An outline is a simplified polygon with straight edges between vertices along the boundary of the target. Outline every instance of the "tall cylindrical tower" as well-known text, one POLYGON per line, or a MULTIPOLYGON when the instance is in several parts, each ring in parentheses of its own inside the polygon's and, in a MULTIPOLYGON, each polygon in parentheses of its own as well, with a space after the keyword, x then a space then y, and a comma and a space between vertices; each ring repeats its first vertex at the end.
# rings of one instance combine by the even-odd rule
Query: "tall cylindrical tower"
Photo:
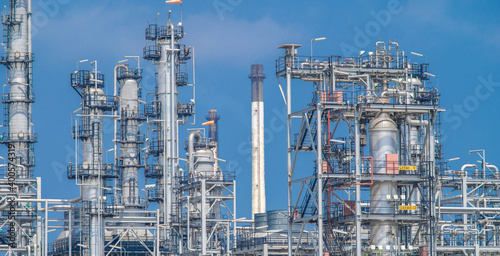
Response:
POLYGON ((10 91, 9 94, 3 95, 2 101, 5 105, 7 116, 6 124, 8 131, 2 142, 3 143, 14 149, 16 174, 18 178, 32 178, 32 169, 35 164, 34 158, 33 145, 36 141, 36 137, 33 131, 33 126, 31 121, 32 105, 34 101, 34 95, 32 85, 32 63, 34 59, 31 50, 31 35, 30 26, 31 16, 29 12, 31 1, 27 0, 17 0, 15 1, 10 1, 10 15, 4 17, 3 25, 5 25, 7 49, 7 54, 1 58, 1 63, 7 66, 8 82, 10 91))
POLYGON ((3 205, 2 210, 6 209, 2 214, 8 221, 0 223, 4 232, 7 228, 12 231, 7 237, 8 242, 10 247, 16 247, 20 254, 37 253, 36 249, 38 240, 34 239, 36 232, 36 224, 37 208, 36 204, 16 202, 18 198, 36 198, 38 187, 33 174, 35 163, 34 145, 37 139, 32 121, 32 106, 34 102, 33 81, 33 72, 32 68, 34 57, 32 52, 31 29, 31 0, 9 0, 8 14, 2 13, 2 23, 4 27, 4 41, 6 53, 0 57, 0 63, 6 66, 7 81, 9 92, 1 96, 4 107, 4 123, 8 130, 0 135, 0 143, 7 146, 8 154, 5 158, 8 163, 8 168, 4 177, 6 181, 0 190, 0 198, 10 202, 8 208, 3 205))
POLYGON ((263 91, 263 82, 265 75, 263 72, 263 65, 259 64, 255 64, 251 66, 251 73, 248 77, 251 79, 252 101, 252 108, 251 112, 252 118, 252 214, 265 213, 266 209, 265 184, 264 143, 264 114, 263 91))
POLYGON ((209 141, 218 144, 218 121, 220 118, 221 117, 217 115, 217 109, 209 109, 209 112, 207 116, 206 115, 206 120, 210 122, 211 120, 214 123, 209 125, 208 134, 209 141))
POLYGON ((140 102, 139 104, 140 92, 139 83, 141 79, 142 69, 130 69, 123 65, 118 71, 117 78, 120 83, 119 112, 119 119, 120 125, 117 134, 117 141, 120 145, 120 154, 117 160, 117 166, 121 171, 121 204, 124 205, 126 210, 143 209, 145 205, 141 200, 139 196, 139 169, 143 166, 141 162, 139 146, 144 142, 144 136, 140 134, 139 124, 145 120, 145 117, 140 110, 140 102))
POLYGON ((178 225, 181 215, 179 196, 179 157, 178 128, 179 124, 187 124, 188 118, 194 115, 194 99, 189 103, 179 103, 178 98, 178 88, 182 86, 195 86, 188 83, 187 73, 182 72, 183 66, 191 57, 191 48, 180 44, 180 40, 184 37, 182 22, 176 26, 169 21, 163 27, 152 23, 146 30, 146 39, 153 41, 155 45, 144 47, 144 59, 152 60, 154 65, 157 65, 157 85, 152 103, 146 106, 146 115, 150 118, 148 124, 148 153, 148 165, 145 173, 147 178, 156 179, 155 184, 147 190, 148 201, 158 202, 160 213, 160 221, 164 224, 161 233, 161 239, 166 242, 161 245, 175 252, 180 248, 178 225))
MULTIPOLYGON (((387 113, 383 113, 370 122, 369 132, 370 144, 370 154, 373 158, 373 170, 374 174, 381 174, 386 175, 390 169, 394 168, 394 164, 389 160, 391 155, 397 154, 398 144, 398 130, 395 123, 387 113)), ((388 180, 386 181, 374 181, 370 189, 370 212, 375 215, 378 214, 389 215, 394 212, 393 207, 389 202, 388 196, 391 197, 397 194, 397 182, 388 180)), ((396 244, 397 225, 394 220, 386 219, 388 220, 372 220, 370 230, 371 240, 371 244, 385 248, 388 245, 392 246, 396 244)))
POLYGON ((82 103, 81 114, 76 115, 78 123, 73 129, 73 138, 81 140, 81 162, 74 165, 71 162, 68 167, 68 179, 77 179, 81 186, 82 204, 80 217, 82 215, 81 226, 80 241, 85 255, 95 256, 104 254, 104 217, 112 213, 113 197, 109 192, 111 188, 105 189, 107 179, 118 178, 113 165, 105 164, 103 158, 103 119, 105 114, 116 109, 116 100, 112 97, 106 96, 103 90, 104 86, 104 75, 97 72, 97 60, 93 62, 94 67, 94 71, 82 70, 77 71, 71 74, 71 85, 78 93, 82 99, 82 103))

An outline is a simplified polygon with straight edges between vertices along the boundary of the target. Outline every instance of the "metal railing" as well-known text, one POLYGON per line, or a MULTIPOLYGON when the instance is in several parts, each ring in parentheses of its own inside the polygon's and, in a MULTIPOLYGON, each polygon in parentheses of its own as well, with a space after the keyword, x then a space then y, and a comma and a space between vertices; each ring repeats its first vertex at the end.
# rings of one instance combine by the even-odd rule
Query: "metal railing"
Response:
POLYGON ((149 60, 158 60, 161 56, 160 48, 158 46, 154 45, 150 46, 147 46, 143 48, 143 58, 149 60))
POLYGON ((2 15, 2 24, 4 25, 19 24, 23 22, 23 15, 2 15))
POLYGON ((74 165, 73 163, 69 163, 67 167, 67 175, 68 179, 74 179, 78 176, 86 177, 90 176, 92 177, 96 177, 100 175, 103 178, 118 178, 119 174, 117 170, 113 164, 80 164, 74 165))
POLYGON ((104 86, 104 74, 100 74, 100 73, 97 74, 97 78, 94 77, 95 75, 96 74, 88 70, 80 70, 70 74, 71 83, 72 87, 83 89, 83 88, 95 86, 96 86, 97 83, 97 88, 103 88, 104 86))
POLYGON ((143 70, 138 68, 130 68, 127 70, 123 68, 120 68, 117 73, 117 79, 119 80, 128 78, 139 79, 143 76, 142 75, 143 70))
POLYGON ((0 62, 4 63, 9 62, 33 62, 35 59, 35 54, 33 53, 29 53, 13 52, 15 53, 10 53, 4 54, 0 56, 0 62))
POLYGON ((235 175, 236 175, 234 171, 218 171, 220 172, 207 171, 199 172, 201 171, 198 171, 190 173, 184 175, 180 177, 181 181, 182 184, 194 182, 201 180, 222 181, 231 181, 235 180, 235 175))
POLYGON ((0 134, 0 143, 22 142, 36 143, 38 137, 36 133, 30 134, 25 134, 21 132, 17 133, 6 133, 0 134))
POLYGON ((117 99, 113 96, 100 95, 96 93, 92 94, 86 94, 84 98, 83 99, 83 107, 96 108, 104 109, 105 110, 109 110, 117 108, 117 99))

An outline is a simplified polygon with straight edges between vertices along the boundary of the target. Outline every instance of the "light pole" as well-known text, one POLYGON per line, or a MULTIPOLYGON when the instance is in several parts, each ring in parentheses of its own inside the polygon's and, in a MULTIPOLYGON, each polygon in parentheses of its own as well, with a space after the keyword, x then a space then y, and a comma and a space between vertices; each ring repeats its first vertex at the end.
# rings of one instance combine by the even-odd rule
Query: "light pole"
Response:
POLYGON ((424 74, 429 76, 434 77, 437 79, 437 88, 439 92, 439 77, 433 74, 426 72, 424 72, 424 74))
POLYGON ((76 62, 76 71, 78 72, 79 71, 78 67, 79 63, 83 63, 88 61, 88 59, 83 59, 85 60, 80 60, 76 62))
POLYGON ((417 56, 424 57, 426 61, 426 63, 428 63, 427 58, 427 56, 426 55, 414 52, 411 52, 411 54, 417 56))
POLYGON ((311 61, 312 63, 313 51, 313 42, 318 41, 326 40, 326 37, 322 37, 318 38, 315 38, 311 39, 311 61))
POLYGON ((106 152, 106 163, 108 163, 108 159, 107 154, 108 156, 107 152, 108 153, 115 150, 115 148, 110 148, 112 149, 108 149, 106 152))

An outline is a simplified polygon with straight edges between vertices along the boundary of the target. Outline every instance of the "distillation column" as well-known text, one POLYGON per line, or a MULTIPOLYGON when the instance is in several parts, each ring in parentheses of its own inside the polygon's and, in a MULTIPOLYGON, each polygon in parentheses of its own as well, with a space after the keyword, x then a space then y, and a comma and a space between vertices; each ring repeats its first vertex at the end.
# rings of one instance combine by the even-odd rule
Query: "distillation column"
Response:
POLYGON ((131 210, 144 209, 144 204, 141 203, 139 195, 139 168, 142 168, 140 157, 139 145, 144 142, 143 137, 140 133, 139 123, 145 120, 144 116, 140 113, 139 96, 140 89, 139 84, 141 77, 141 69, 129 69, 125 66, 122 66, 118 74, 117 79, 120 83, 119 114, 120 127, 118 131, 118 141, 120 144, 120 154, 117 160, 117 165, 121 170, 121 203, 125 206, 125 210, 131 210))
MULTIPOLYGON (((107 209, 107 202, 110 198, 103 187, 107 178, 117 178, 116 173, 112 165, 104 164, 103 157, 103 115, 110 111, 115 110, 116 106, 114 99, 108 97, 103 93, 104 81, 104 75, 98 73, 96 66, 93 73, 86 70, 81 70, 77 71, 71 75, 71 85, 78 93, 82 98, 82 107, 81 114, 77 115, 80 119, 80 124, 74 127, 73 138, 81 140, 81 148, 82 146, 81 158, 82 164, 76 164, 76 168, 71 162, 68 167, 68 178, 77 180, 81 186, 82 206, 82 215, 81 242, 84 255, 98 256, 104 254, 104 224, 103 220, 109 209, 107 209)), ((96 60, 93 64, 97 66, 96 60)))
POLYGON ((163 216, 165 224, 170 225, 171 221, 173 203, 177 201, 175 198, 174 187, 177 187, 174 183, 174 178, 177 174, 178 166, 178 140, 177 135, 178 131, 177 114, 178 93, 177 89, 175 76, 176 72, 175 67, 177 60, 177 56, 176 49, 178 49, 178 44, 173 33, 174 25, 168 22, 167 28, 172 32, 163 40, 159 40, 158 45, 160 49, 160 59, 157 64, 158 66, 158 97, 162 107, 160 119, 163 120, 162 125, 164 148, 163 154, 159 158, 164 167, 164 179, 159 181, 159 186, 164 187, 164 197, 163 216))
POLYGON ((13 145, 15 149, 16 163, 16 170, 18 178, 31 178, 32 174, 31 168, 34 164, 33 145, 35 137, 32 133, 31 118, 31 105, 34 101, 32 86, 32 64, 31 41, 29 28, 30 16, 28 12, 31 1, 21 0, 11 1, 10 10, 11 14, 4 23, 7 25, 8 36, 8 54, 6 60, 2 61, 8 66, 8 72, 10 89, 10 93, 6 99, 5 96, 3 102, 8 104, 9 119, 7 124, 8 126, 8 138, 9 144, 13 145))
MULTIPOLYGON (((370 154, 373 158, 373 173, 387 175, 388 167, 391 168, 391 162, 386 160, 388 155, 397 154, 398 142, 397 144, 398 131, 395 123, 387 113, 381 113, 379 116, 370 122, 369 133, 370 154)), ((386 195, 397 195, 397 182, 389 180, 387 181, 374 181, 370 191, 370 210, 372 214, 393 215, 393 207, 388 201, 386 195)), ((372 220, 370 224, 371 245, 375 245, 385 248, 387 244, 392 246, 396 244, 395 238, 397 234, 397 225, 394 220, 372 220)))
MULTIPOLYGON (((33 60, 31 36, 31 0, 10 0, 9 5, 9 14, 2 17, 2 22, 4 26, 4 42, 6 46, 7 53, 0 59, 0 63, 5 65, 7 69, 7 82, 10 92, 1 98, 4 105, 4 122, 7 127, 7 133, 2 136, 0 143, 5 144, 9 150, 8 161, 8 171, 5 178, 9 180, 8 191, 1 190, 3 199, 4 192, 10 194, 15 193, 17 198, 33 198, 36 193, 37 186, 32 174, 35 164, 34 145, 37 136, 33 133, 34 129, 31 118, 34 95, 32 85, 32 66, 33 60)), ((15 229, 15 236, 9 237, 9 243, 15 247, 27 249, 30 244, 33 249, 35 226, 36 217, 35 206, 25 203, 16 203, 14 207, 11 202, 9 209, 16 209, 8 213, 9 224, 1 226, 15 229), (18 230, 21 225, 23 230, 18 230)), ((6 206, 3 202, 0 208, 4 210, 6 206)))
POLYGON ((144 59, 152 60, 154 65, 157 65, 157 89, 155 93, 155 100, 150 109, 155 113, 145 113, 155 119, 149 121, 150 140, 149 145, 149 154, 153 159, 153 167, 146 173, 151 178, 156 178, 155 190, 148 189, 148 200, 159 203, 161 221, 165 227, 161 233, 161 239, 166 242, 172 251, 177 251, 179 247, 177 236, 178 232, 176 223, 180 217, 178 194, 179 194, 179 153, 178 136, 179 112, 182 108, 182 118, 187 117, 193 114, 194 108, 194 100, 189 104, 179 104, 178 99, 178 86, 187 85, 187 74, 180 72, 180 65, 189 58, 189 49, 181 49, 179 41, 184 35, 182 24, 176 26, 169 21, 164 27, 152 23, 146 30, 146 39, 152 41, 156 44, 144 48, 144 59))
POLYGON ((253 215, 266 212, 265 181, 264 145, 264 114, 263 91, 263 82, 265 75, 263 72, 263 65, 259 64, 255 64, 251 66, 251 73, 248 77, 251 79, 252 95, 252 154, 252 213, 253 215))

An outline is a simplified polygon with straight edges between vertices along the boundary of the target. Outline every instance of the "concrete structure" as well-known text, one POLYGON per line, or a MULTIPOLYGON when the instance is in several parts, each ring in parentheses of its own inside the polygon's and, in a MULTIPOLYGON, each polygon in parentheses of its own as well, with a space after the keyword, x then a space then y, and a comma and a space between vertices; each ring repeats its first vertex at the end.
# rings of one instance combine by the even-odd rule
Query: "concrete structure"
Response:
POLYGON ((259 64, 255 64, 251 66, 251 73, 248 77, 251 79, 252 103, 251 115, 252 117, 252 213, 253 215, 266 212, 265 181, 265 173, 264 134, 264 105, 263 82, 265 75, 263 72, 263 66, 259 64))

